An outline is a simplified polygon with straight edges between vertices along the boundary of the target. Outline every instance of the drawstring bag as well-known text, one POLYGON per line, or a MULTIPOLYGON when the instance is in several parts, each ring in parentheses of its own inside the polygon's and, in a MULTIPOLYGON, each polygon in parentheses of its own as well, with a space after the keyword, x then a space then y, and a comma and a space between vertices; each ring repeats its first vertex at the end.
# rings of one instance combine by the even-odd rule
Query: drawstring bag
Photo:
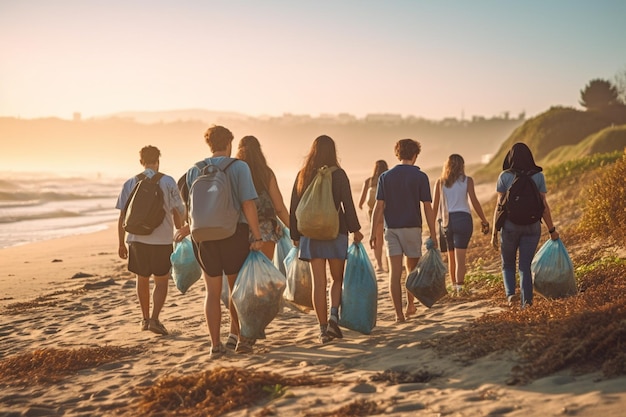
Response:
POLYGON ((172 267, 171 274, 178 290, 183 294, 197 281, 198 281, 202 274, 201 268, 195 257, 193 249, 193 244, 189 236, 187 236, 180 242, 176 242, 173 253, 170 255, 170 259, 172 267))
POLYGON ((269 259, 262 252, 251 250, 236 279, 231 298, 237 312, 240 324, 240 336, 251 339, 265 339, 265 328, 276 316, 280 310, 281 302, 286 285, 285 278, 269 259))
POLYGON ((273 262, 277 269, 279 269, 284 276, 286 276, 286 270, 284 264, 284 260, 288 253, 294 246, 292 242, 289 229, 281 221, 280 223, 282 230, 283 234, 277 243, 273 258, 273 262))
POLYGON ((546 241, 535 255, 531 264, 531 269, 534 287, 537 292, 548 298, 562 298, 577 294, 577 289, 573 264, 565 247, 560 239, 554 240, 550 239, 546 241))
POLYGON ((322 240, 333 240, 338 236, 339 228, 339 216, 337 207, 335 205, 332 189, 332 174, 338 167, 330 167, 324 166, 319 169, 313 180, 308 186, 304 192, 296 208, 297 229, 302 235, 311 239, 322 240))
POLYGON ((284 263, 286 274, 286 287, 284 295, 285 299, 299 306, 309 309, 313 309, 312 298, 312 277, 309 262, 298 259, 298 247, 292 247, 285 258, 284 263))
POLYGON ((432 241, 429 239, 426 244, 427 250, 426 254, 420 259, 415 269, 408 276, 406 282, 406 288, 423 304, 429 308, 438 300, 447 294, 445 279, 447 270, 439 251, 432 246, 432 241))
POLYGON ((349 329, 357 331, 364 334, 370 334, 376 324, 378 291, 375 271, 363 245, 360 243, 354 243, 348 248, 348 252, 341 299, 341 306, 339 320, 340 325, 349 329))

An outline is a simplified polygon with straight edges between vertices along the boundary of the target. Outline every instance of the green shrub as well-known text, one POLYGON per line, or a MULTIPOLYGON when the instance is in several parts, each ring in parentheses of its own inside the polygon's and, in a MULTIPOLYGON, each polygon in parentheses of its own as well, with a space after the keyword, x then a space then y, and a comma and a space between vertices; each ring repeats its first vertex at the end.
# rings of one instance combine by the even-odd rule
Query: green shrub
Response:
POLYGON ((577 177, 586 172, 596 168, 608 166, 623 158, 624 153, 620 151, 615 152, 596 154, 572 160, 549 167, 544 170, 545 177, 550 183, 550 188, 559 188, 564 180, 577 177))
POLYGON ((608 168, 592 186, 588 194, 582 219, 579 225, 580 231, 592 237, 610 239, 623 243, 626 236, 626 166, 626 155, 623 155, 617 162, 608 168))

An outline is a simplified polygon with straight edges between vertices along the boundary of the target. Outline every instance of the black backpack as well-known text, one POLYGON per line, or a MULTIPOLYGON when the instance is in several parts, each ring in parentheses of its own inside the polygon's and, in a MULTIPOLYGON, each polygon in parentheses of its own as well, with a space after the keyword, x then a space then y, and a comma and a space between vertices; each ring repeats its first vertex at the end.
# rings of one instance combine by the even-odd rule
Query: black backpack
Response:
POLYGON ((529 225, 541 220, 545 207, 540 193, 535 183, 530 174, 518 171, 508 170, 515 175, 515 177, 512 184, 505 194, 503 199, 498 206, 498 217, 496 221, 496 230, 500 230, 506 219, 517 225, 529 225))
POLYGON ((124 210, 124 220, 123 227, 126 232, 138 235, 149 235, 162 223, 165 217, 164 202, 163 193, 159 184, 160 179, 163 177, 163 173, 157 173, 150 179, 143 173, 136 176, 138 181, 132 190, 124 210))

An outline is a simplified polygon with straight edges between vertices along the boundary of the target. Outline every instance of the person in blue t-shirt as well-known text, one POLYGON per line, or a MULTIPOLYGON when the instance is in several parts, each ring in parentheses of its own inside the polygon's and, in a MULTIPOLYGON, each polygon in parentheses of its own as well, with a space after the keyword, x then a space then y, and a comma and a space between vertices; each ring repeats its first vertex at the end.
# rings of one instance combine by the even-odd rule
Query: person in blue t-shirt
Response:
MULTIPOLYGON (((432 201, 428 176, 415 165, 416 160, 421 150, 421 145, 417 141, 410 139, 402 139, 395 144, 395 152, 400 164, 385 172, 379 177, 375 204, 373 213, 372 230, 379 224, 384 222, 384 238, 389 264, 389 290, 396 314, 396 322, 405 322, 405 315, 410 316, 416 312, 413 295, 407 291, 407 301, 406 314, 402 309, 402 291, 401 280, 403 259, 406 255, 406 269, 407 275, 415 268, 421 256, 422 234, 422 225, 421 206, 423 205, 425 215, 433 247, 437 247, 437 241, 435 237, 435 214, 432 207, 432 201)), ((370 245, 373 249, 380 238, 371 233, 370 245)))

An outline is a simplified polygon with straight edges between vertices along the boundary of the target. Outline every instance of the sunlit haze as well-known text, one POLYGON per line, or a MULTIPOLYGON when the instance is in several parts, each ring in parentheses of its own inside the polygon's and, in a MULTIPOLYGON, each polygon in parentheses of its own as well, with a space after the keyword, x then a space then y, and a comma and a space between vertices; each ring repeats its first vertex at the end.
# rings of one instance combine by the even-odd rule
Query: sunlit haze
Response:
POLYGON ((301 1, 68 1, 4 1, 0 1, 0 116, 31 118, 52 116, 70 119, 75 111, 87 118, 126 110, 162 110, 198 108, 259 115, 348 113, 361 117, 369 113, 394 113, 434 119, 526 113, 529 117, 555 105, 578 106, 579 92, 591 78, 611 79, 626 66, 624 51, 626 4, 623 0, 579 1, 575 0, 531 1, 301 1))

